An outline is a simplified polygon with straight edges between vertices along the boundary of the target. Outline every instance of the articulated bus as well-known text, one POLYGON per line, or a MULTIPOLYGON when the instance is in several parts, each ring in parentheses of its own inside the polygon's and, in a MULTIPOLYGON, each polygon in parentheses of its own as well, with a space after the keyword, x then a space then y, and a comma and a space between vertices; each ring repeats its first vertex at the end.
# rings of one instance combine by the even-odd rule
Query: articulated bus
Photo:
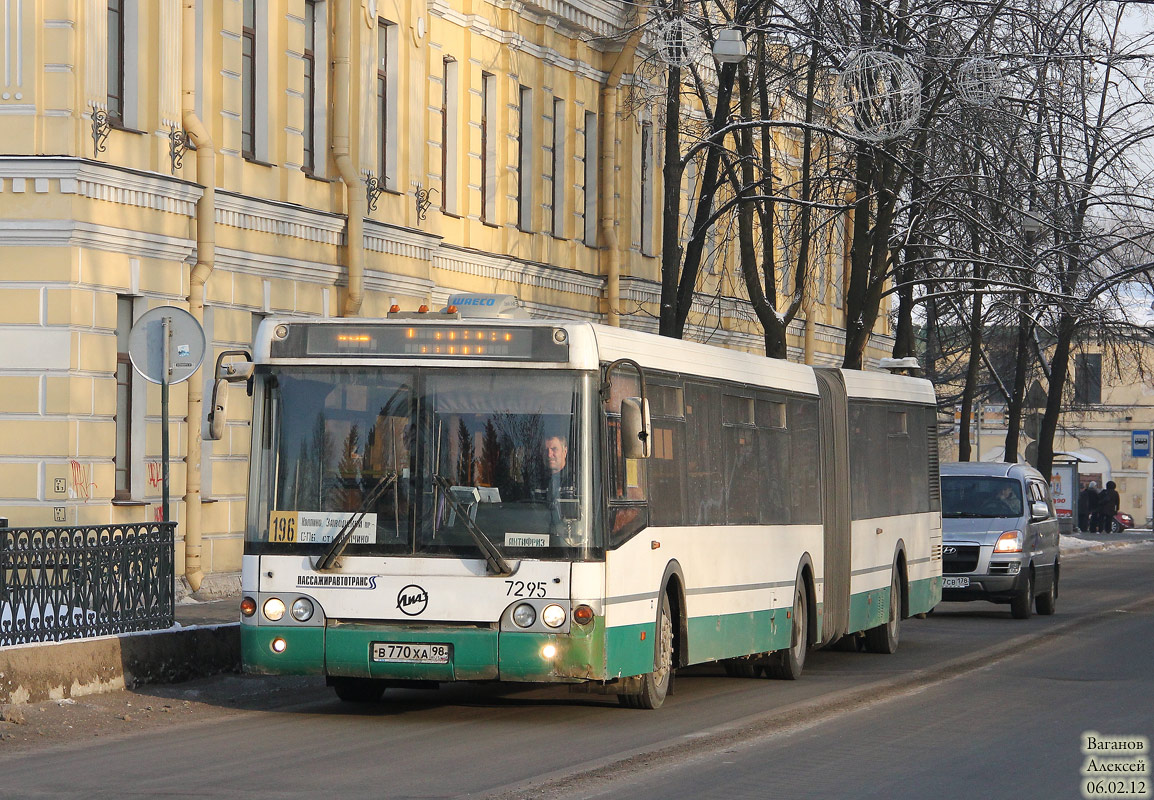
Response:
MULTIPOLYGON (((451 306, 447 312, 393 315, 388 319, 268 319, 260 326, 251 363, 218 365, 218 375, 249 379, 254 398, 248 515, 242 570, 242 652, 245 669, 256 673, 324 675, 342 701, 378 701, 386 687, 432 687, 451 681, 560 683, 618 697, 624 706, 654 709, 663 703, 677 667, 719 661, 731 676, 799 677, 809 648, 839 643, 888 654, 898 646, 900 619, 931 610, 941 596, 941 525, 934 393, 928 381, 899 375, 818 368, 591 323, 463 316, 451 306)), ((460 308, 475 311, 485 304, 464 296, 460 308)))

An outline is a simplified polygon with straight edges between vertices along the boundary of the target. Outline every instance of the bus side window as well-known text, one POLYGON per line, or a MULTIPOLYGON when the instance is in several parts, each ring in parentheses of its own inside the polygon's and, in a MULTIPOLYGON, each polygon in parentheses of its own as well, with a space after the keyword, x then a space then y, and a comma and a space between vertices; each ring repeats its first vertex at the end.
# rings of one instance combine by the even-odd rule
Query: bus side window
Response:
POLYGON ((608 442, 608 479, 610 538, 611 544, 617 544, 624 541, 648 525, 647 488, 647 464, 645 459, 628 459, 623 457, 621 435, 620 410, 622 398, 640 396, 640 387, 636 376, 615 372, 612 379, 610 395, 605 404, 608 442))

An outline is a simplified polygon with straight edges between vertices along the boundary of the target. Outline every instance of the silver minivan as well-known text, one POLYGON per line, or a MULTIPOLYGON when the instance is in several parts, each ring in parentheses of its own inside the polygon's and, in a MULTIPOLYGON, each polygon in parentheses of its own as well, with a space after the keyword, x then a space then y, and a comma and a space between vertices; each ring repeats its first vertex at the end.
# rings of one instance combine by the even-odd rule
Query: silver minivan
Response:
POLYGON ((989 462, 960 462, 941 465, 943 545, 943 601, 983 600, 1010 604, 1013 618, 1028 619, 1034 606, 1040 615, 1055 613, 1060 573, 1059 527, 1048 483, 1039 471, 1027 465, 989 462))

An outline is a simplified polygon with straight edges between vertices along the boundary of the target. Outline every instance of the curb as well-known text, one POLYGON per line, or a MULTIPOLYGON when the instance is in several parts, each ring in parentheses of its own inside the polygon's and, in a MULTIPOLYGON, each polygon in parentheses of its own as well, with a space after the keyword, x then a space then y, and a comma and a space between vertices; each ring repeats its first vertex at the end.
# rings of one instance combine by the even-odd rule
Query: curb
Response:
POLYGON ((238 672, 240 665, 239 622, 226 625, 180 628, 48 643, 34 643, 9 647, 0 652, 0 704, 25 704, 119 690, 149 683, 172 683, 224 672, 238 672))

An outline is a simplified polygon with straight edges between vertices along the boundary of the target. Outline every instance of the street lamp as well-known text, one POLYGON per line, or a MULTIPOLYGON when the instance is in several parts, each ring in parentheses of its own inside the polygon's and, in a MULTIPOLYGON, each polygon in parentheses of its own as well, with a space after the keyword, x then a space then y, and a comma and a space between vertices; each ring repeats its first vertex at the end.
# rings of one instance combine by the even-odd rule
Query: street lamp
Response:
POLYGON ((729 63, 736 64, 742 62, 748 55, 748 48, 738 29, 734 28, 724 28, 719 30, 712 51, 714 57, 719 64, 725 64, 729 63))

